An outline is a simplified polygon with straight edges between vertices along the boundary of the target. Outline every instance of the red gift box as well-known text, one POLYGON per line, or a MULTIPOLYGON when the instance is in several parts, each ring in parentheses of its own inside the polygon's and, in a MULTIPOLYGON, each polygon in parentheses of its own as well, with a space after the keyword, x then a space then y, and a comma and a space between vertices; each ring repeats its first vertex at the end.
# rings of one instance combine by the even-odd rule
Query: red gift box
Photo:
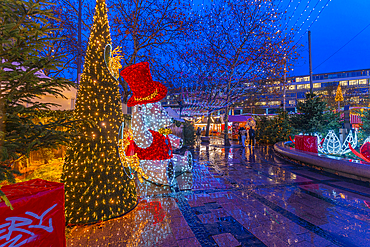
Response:
POLYGON ((40 179, 36 179, 11 185, 3 186, 1 189, 12 204, 13 210, 4 204, 6 202, 0 202, 0 246, 6 247, 15 246, 29 247, 32 246, 37 247, 48 246, 66 246, 65 235, 64 195, 64 183, 51 182, 40 179))
POLYGON ((296 135, 295 138, 295 148, 299 150, 311 152, 316 153, 318 153, 318 149, 317 138, 316 136, 296 135))

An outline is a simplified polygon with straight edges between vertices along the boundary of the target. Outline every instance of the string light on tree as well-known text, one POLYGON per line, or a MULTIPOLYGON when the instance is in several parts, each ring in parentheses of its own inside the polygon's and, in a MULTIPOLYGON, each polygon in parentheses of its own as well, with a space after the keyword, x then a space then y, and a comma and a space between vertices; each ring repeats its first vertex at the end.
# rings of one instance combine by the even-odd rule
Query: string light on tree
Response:
POLYGON ((338 102, 338 113, 340 110, 340 102, 344 100, 340 84, 339 83, 336 91, 335 101, 338 102))
POLYGON ((67 224, 81 224, 106 220, 123 214, 129 211, 137 205, 135 182, 126 175, 130 172, 121 165, 117 151, 117 139, 120 125, 123 121, 123 116, 117 80, 113 77, 105 64, 104 57, 104 49, 111 41, 106 5, 104 0, 97 0, 93 24, 86 53, 85 63, 77 98, 74 116, 76 120, 80 120, 81 124, 77 127, 83 132, 72 141, 66 155, 62 179, 65 184, 65 200, 66 220, 67 224))

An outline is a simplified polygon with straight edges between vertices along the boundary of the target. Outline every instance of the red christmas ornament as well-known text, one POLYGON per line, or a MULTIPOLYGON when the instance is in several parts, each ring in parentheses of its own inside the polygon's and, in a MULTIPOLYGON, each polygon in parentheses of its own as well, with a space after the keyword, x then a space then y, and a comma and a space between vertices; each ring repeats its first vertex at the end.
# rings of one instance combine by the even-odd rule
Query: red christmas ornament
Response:
POLYGON ((166 96, 167 92, 167 88, 161 83, 153 80, 150 71, 148 62, 141 62, 128 67, 121 71, 120 74, 128 84, 133 93, 133 94, 128 101, 127 106, 130 107, 140 104, 152 103, 157 102, 161 100, 166 96))

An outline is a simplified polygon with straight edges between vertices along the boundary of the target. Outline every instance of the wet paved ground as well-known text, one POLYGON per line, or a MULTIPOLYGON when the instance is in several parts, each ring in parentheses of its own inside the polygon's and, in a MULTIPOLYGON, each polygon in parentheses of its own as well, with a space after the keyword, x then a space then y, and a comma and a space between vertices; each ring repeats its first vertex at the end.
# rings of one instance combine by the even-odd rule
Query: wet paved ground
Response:
POLYGON ((89 226, 73 228, 67 237, 67 246, 181 246, 297 246, 370 246, 370 188, 368 184, 322 172, 306 167, 296 166, 276 157, 271 147, 246 147, 245 149, 238 145, 233 145, 229 148, 222 147, 222 140, 213 139, 210 145, 199 145, 194 152, 195 163, 193 173, 185 173, 176 178, 178 183, 174 188, 156 186, 147 182, 138 185, 137 191, 140 196, 140 203, 133 211, 120 218, 89 226))

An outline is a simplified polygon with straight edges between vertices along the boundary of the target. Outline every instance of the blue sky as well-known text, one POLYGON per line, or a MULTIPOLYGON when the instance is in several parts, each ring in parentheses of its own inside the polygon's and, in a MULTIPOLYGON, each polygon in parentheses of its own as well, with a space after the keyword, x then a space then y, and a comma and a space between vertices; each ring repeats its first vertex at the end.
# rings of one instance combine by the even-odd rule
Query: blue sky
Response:
MULTIPOLYGON (((331 0, 321 13, 317 21, 310 27, 311 33, 312 63, 313 73, 322 73, 361 69, 370 69, 370 25, 370 13, 370 0, 331 0), (339 49, 353 38, 355 38, 342 49, 339 49), (360 31, 367 27, 363 32, 360 31)), ((307 33, 302 39, 302 43, 305 47, 301 58, 294 68, 293 75, 309 75, 309 69, 307 33)))
MULTIPOLYGON (((293 70, 289 75, 309 75, 308 38, 307 31, 311 29, 312 66, 314 74, 351 70, 364 69, 370 69, 370 0, 282 0, 279 9, 283 10, 288 10, 287 16, 296 15, 289 23, 292 25, 298 17, 298 23, 294 26, 299 27, 304 23, 301 30, 295 35, 297 40, 301 37, 300 42, 304 46, 301 52, 301 57, 295 65, 293 70), (339 49, 348 42, 346 46, 341 49, 339 49), (314 22, 318 14, 319 18, 314 22), (362 32, 360 31, 369 26, 362 32)), ((204 3, 209 4, 212 0, 192 0, 195 5, 204 3)))

